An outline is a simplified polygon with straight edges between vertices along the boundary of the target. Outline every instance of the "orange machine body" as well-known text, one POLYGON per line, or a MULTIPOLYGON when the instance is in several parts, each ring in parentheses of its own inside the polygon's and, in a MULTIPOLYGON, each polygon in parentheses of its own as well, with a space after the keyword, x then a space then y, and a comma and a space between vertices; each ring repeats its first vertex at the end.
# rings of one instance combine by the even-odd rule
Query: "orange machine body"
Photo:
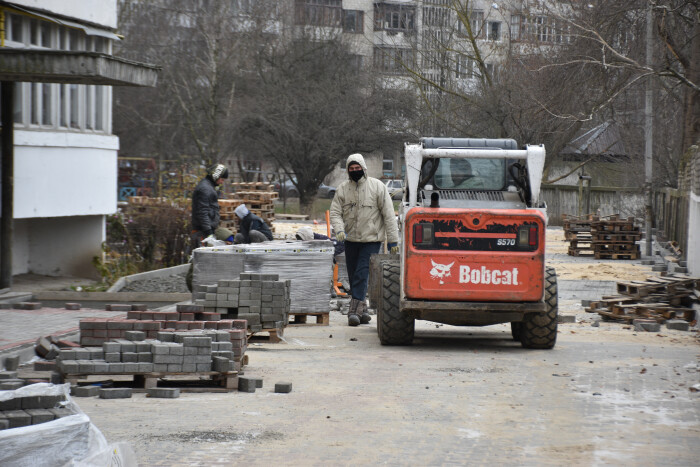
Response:
POLYGON ((464 209, 415 207, 406 212, 404 242, 404 293, 407 300, 506 302, 541 301, 543 294, 544 260, 546 223, 544 215, 539 210, 511 209, 464 209))

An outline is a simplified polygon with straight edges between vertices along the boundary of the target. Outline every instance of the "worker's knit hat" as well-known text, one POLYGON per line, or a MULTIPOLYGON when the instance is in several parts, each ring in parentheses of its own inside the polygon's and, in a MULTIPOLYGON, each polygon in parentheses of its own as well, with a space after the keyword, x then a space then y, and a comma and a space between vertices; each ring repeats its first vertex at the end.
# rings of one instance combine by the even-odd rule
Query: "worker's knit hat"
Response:
POLYGON ((248 216, 249 211, 245 204, 240 204, 234 211, 237 216, 241 219, 243 219, 247 214, 248 216))

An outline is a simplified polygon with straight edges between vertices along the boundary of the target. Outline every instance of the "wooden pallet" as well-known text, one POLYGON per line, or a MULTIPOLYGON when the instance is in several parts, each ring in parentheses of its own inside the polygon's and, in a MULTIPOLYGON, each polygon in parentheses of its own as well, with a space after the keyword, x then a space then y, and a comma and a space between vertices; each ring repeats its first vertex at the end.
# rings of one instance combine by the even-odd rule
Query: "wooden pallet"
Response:
POLYGON ((274 191, 274 185, 268 183, 260 182, 235 182, 231 183, 231 187, 237 191, 274 191))
MULTIPOLYGON (((237 389, 238 384, 237 380, 238 376, 238 372, 234 371, 224 373, 209 371, 211 372, 197 372, 193 373, 179 372, 161 372, 139 373, 118 373, 62 374, 64 381, 76 386, 80 380, 85 380, 89 377, 97 377, 104 380, 116 377, 133 376, 131 383, 135 392, 144 392, 148 389, 158 387, 159 380, 170 377, 179 377, 182 382, 193 380, 197 380, 201 383, 202 377, 207 377, 212 383, 213 387, 199 386, 196 391, 189 391, 183 388, 184 392, 212 392, 216 390, 220 390, 228 391, 233 389, 237 389)), ((171 379, 168 384, 176 384, 177 380, 171 379)))
POLYGON ((289 322, 288 326, 292 327, 307 326, 330 326, 329 317, 329 312, 293 312, 289 312, 290 317, 295 318, 289 322), (315 317, 315 322, 311 323, 306 321, 308 317, 315 317))
POLYGON ((577 256, 586 257, 590 257, 594 256, 595 253, 592 248, 572 248, 570 247, 568 251, 568 255, 570 256, 574 256, 579 257, 577 256))
POLYGON ((258 332, 254 332, 248 335, 248 343, 277 343, 282 342, 283 330, 275 329, 264 329, 258 332), (259 332, 268 333, 268 335, 260 335, 259 332))
POLYGON ((612 253, 596 252, 594 255, 595 259, 601 259, 624 260, 634 260, 639 259, 641 253, 637 252, 617 253, 612 253))

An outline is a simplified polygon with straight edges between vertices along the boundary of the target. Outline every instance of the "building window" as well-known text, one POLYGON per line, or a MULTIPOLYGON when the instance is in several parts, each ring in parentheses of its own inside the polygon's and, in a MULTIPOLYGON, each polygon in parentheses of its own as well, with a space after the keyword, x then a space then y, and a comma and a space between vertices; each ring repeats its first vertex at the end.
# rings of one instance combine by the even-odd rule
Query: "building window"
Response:
POLYGON ((393 159, 383 159, 383 166, 382 170, 385 176, 386 175, 391 176, 393 173, 394 162, 393 159))
POLYGON ((41 101, 40 96, 40 91, 41 83, 31 83, 31 95, 30 118, 30 123, 36 125, 40 124, 40 110, 39 106, 41 101))
POLYGON ((501 41, 501 22, 495 21, 488 21, 486 24, 485 34, 486 32, 486 40, 495 41, 501 41))
POLYGON ((39 31, 40 37, 39 44, 43 47, 48 48, 52 48, 52 34, 53 30, 52 26, 48 23, 43 20, 40 24, 39 31))
POLYGON ((24 43, 24 39, 23 22, 21 16, 12 14, 8 23, 10 27, 10 32, 9 36, 11 41, 20 43, 24 43))
POLYGON ((76 84, 70 84, 69 87, 70 100, 69 102, 70 128, 79 128, 80 126, 79 115, 80 111, 79 100, 79 86, 76 84))
POLYGON ((413 54, 412 49, 374 47, 374 65, 376 70, 381 72, 388 73, 401 74, 406 72, 405 67, 413 67, 413 54))
POLYGON ((49 126, 53 124, 53 84, 44 83, 42 84, 41 113, 41 121, 42 125, 49 126))
POLYGON ((23 124, 23 114, 22 110, 23 104, 23 98, 24 94, 23 90, 24 88, 23 83, 15 82, 14 85, 15 89, 14 112, 14 122, 17 124, 23 124))
POLYGON ((423 7, 423 24, 427 26, 440 27, 447 27, 449 23, 450 14, 450 10, 448 8, 444 8, 431 6, 429 7, 423 7))
POLYGON ((483 11, 472 11, 470 15, 472 33, 474 37, 479 38, 483 37, 483 31, 482 31, 484 20, 484 15, 483 11))
POLYGON ((415 7, 411 6, 392 4, 376 3, 374 13, 375 17, 374 30, 383 30, 399 32, 413 32, 415 28, 414 20, 415 16, 415 7))
POLYGON ((521 38, 521 25, 522 17, 519 15, 511 15, 510 32, 510 39, 513 41, 519 41, 521 38))
POLYGON ((362 34, 364 31, 363 23, 364 16, 364 12, 359 10, 343 10, 343 31, 349 33, 362 34))
POLYGON ((459 54, 456 58, 455 75, 456 79, 466 79, 474 77, 474 61, 466 55, 459 54))
POLYGON ((295 5, 295 24, 306 25, 340 27, 342 15, 342 0, 296 0, 295 5))

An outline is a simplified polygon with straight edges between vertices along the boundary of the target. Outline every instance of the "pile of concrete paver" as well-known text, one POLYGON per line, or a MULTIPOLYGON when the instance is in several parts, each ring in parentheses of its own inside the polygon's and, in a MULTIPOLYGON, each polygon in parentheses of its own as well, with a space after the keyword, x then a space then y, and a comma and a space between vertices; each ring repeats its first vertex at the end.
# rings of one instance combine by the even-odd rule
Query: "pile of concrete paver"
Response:
POLYGON ((276 329, 286 326, 289 320, 291 280, 279 281, 279 274, 265 274, 241 273, 239 280, 219 280, 215 285, 197 285, 194 292, 194 306, 201 307, 204 314, 211 315, 217 314, 232 319, 246 319, 250 332, 258 332, 264 329, 276 329))
POLYGON ((0 430, 35 425, 52 421, 77 413, 70 408, 62 406, 65 401, 65 397, 58 395, 33 395, 31 396, 19 396, 0 401, 0 430))

